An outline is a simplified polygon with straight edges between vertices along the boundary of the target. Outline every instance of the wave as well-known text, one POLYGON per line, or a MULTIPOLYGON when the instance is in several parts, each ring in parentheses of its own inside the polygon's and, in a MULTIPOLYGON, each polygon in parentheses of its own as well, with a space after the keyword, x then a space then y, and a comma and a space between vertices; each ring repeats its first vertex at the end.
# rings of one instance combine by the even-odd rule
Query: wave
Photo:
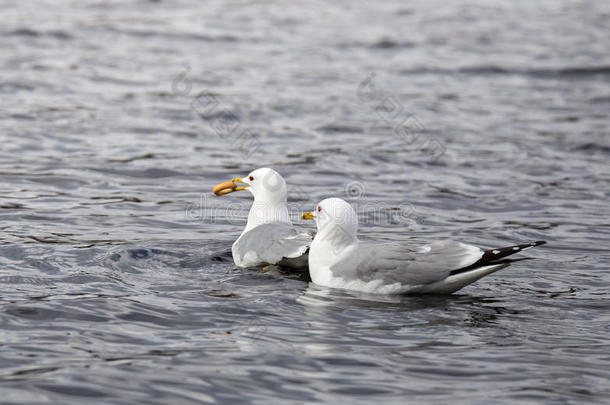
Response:
POLYGON ((610 65, 590 66, 579 66, 552 68, 510 68, 493 65, 482 65, 478 66, 472 66, 453 69, 437 68, 426 68, 404 69, 399 72, 403 74, 463 74, 486 75, 520 75, 559 78, 587 77, 591 76, 606 75, 610 76, 610 65))

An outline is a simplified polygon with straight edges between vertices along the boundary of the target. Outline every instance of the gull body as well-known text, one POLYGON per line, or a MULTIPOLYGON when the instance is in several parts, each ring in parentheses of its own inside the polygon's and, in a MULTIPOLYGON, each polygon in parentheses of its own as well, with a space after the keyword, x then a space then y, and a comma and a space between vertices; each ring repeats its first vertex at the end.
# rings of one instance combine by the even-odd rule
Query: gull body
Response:
POLYGON ((240 267, 253 267, 271 265, 278 265, 300 269, 308 267, 307 252, 313 236, 306 232, 298 232, 293 226, 290 219, 287 204, 287 186, 281 175, 271 168, 260 168, 249 173, 246 177, 233 179, 231 183, 244 183, 244 187, 234 187, 226 193, 234 191, 247 190, 254 196, 254 201, 249 211, 247 222, 245 227, 238 239, 232 244, 232 253, 235 264, 240 267))
POLYGON ((454 292, 475 281, 508 265, 508 261, 504 257, 525 249, 545 243, 541 241, 485 251, 475 246, 451 241, 445 241, 418 247, 410 247, 405 244, 391 243, 364 243, 357 238, 358 221, 357 216, 350 204, 338 198, 329 198, 319 203, 315 211, 303 214, 303 219, 316 219, 317 231, 309 252, 309 270, 313 282, 323 286, 383 294, 421 294, 425 293, 446 294, 454 292))

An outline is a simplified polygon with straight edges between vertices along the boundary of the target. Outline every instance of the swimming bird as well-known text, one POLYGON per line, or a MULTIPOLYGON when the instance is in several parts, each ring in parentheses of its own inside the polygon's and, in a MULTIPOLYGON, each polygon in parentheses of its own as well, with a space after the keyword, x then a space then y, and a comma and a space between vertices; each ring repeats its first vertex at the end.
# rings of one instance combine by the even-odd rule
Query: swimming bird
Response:
POLYGON ((496 249, 484 250, 474 246, 452 241, 439 242, 419 247, 411 247, 404 243, 366 243, 357 239, 358 218, 350 203, 338 198, 328 198, 319 203, 314 212, 307 212, 302 215, 302 219, 315 219, 317 232, 309 250, 309 270, 312 281, 323 286, 383 294, 448 294, 456 291, 471 283, 508 265, 509 260, 504 257, 547 242, 539 241, 496 249))
POLYGON ((254 201, 250 209, 246 225, 240 236, 232 245, 232 253, 235 264, 240 267, 253 267, 275 265, 297 269, 307 269, 308 263, 307 253, 313 237, 312 233, 305 231, 298 232, 294 227, 290 219, 287 204, 287 188, 286 183, 282 176, 274 170, 269 168, 260 168, 253 171, 243 178, 235 178, 228 182, 218 184, 213 190, 216 195, 225 195, 235 191, 247 190, 253 195, 254 201), (246 184, 238 187, 236 183, 246 184))

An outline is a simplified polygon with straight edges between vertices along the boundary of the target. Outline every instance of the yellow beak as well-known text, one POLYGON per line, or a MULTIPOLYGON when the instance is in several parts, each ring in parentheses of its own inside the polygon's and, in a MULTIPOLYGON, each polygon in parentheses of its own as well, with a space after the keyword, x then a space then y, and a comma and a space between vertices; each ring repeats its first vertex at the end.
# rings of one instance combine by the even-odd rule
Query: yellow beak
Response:
POLYGON ((230 181, 217 184, 212 190, 215 195, 220 196, 231 193, 231 192, 244 190, 245 188, 250 186, 237 187, 236 182, 245 183, 241 178, 235 178, 230 181))
POLYGON ((302 214, 301 219, 307 220, 311 220, 315 219, 313 212, 306 212, 302 214))

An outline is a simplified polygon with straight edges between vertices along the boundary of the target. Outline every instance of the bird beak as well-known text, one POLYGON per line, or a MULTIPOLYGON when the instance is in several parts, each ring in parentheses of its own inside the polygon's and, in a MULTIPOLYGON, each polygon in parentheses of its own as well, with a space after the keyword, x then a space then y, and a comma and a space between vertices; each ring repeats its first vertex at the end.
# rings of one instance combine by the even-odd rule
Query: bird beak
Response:
POLYGON ((306 220, 311 220, 315 219, 315 214, 314 216, 313 212, 306 212, 302 214, 301 219, 306 220))
POLYGON ((239 187, 234 183, 242 183, 247 184, 240 178, 235 178, 230 181, 217 184, 212 190, 215 195, 220 196, 231 193, 235 191, 240 191, 246 189, 250 185, 239 187))

